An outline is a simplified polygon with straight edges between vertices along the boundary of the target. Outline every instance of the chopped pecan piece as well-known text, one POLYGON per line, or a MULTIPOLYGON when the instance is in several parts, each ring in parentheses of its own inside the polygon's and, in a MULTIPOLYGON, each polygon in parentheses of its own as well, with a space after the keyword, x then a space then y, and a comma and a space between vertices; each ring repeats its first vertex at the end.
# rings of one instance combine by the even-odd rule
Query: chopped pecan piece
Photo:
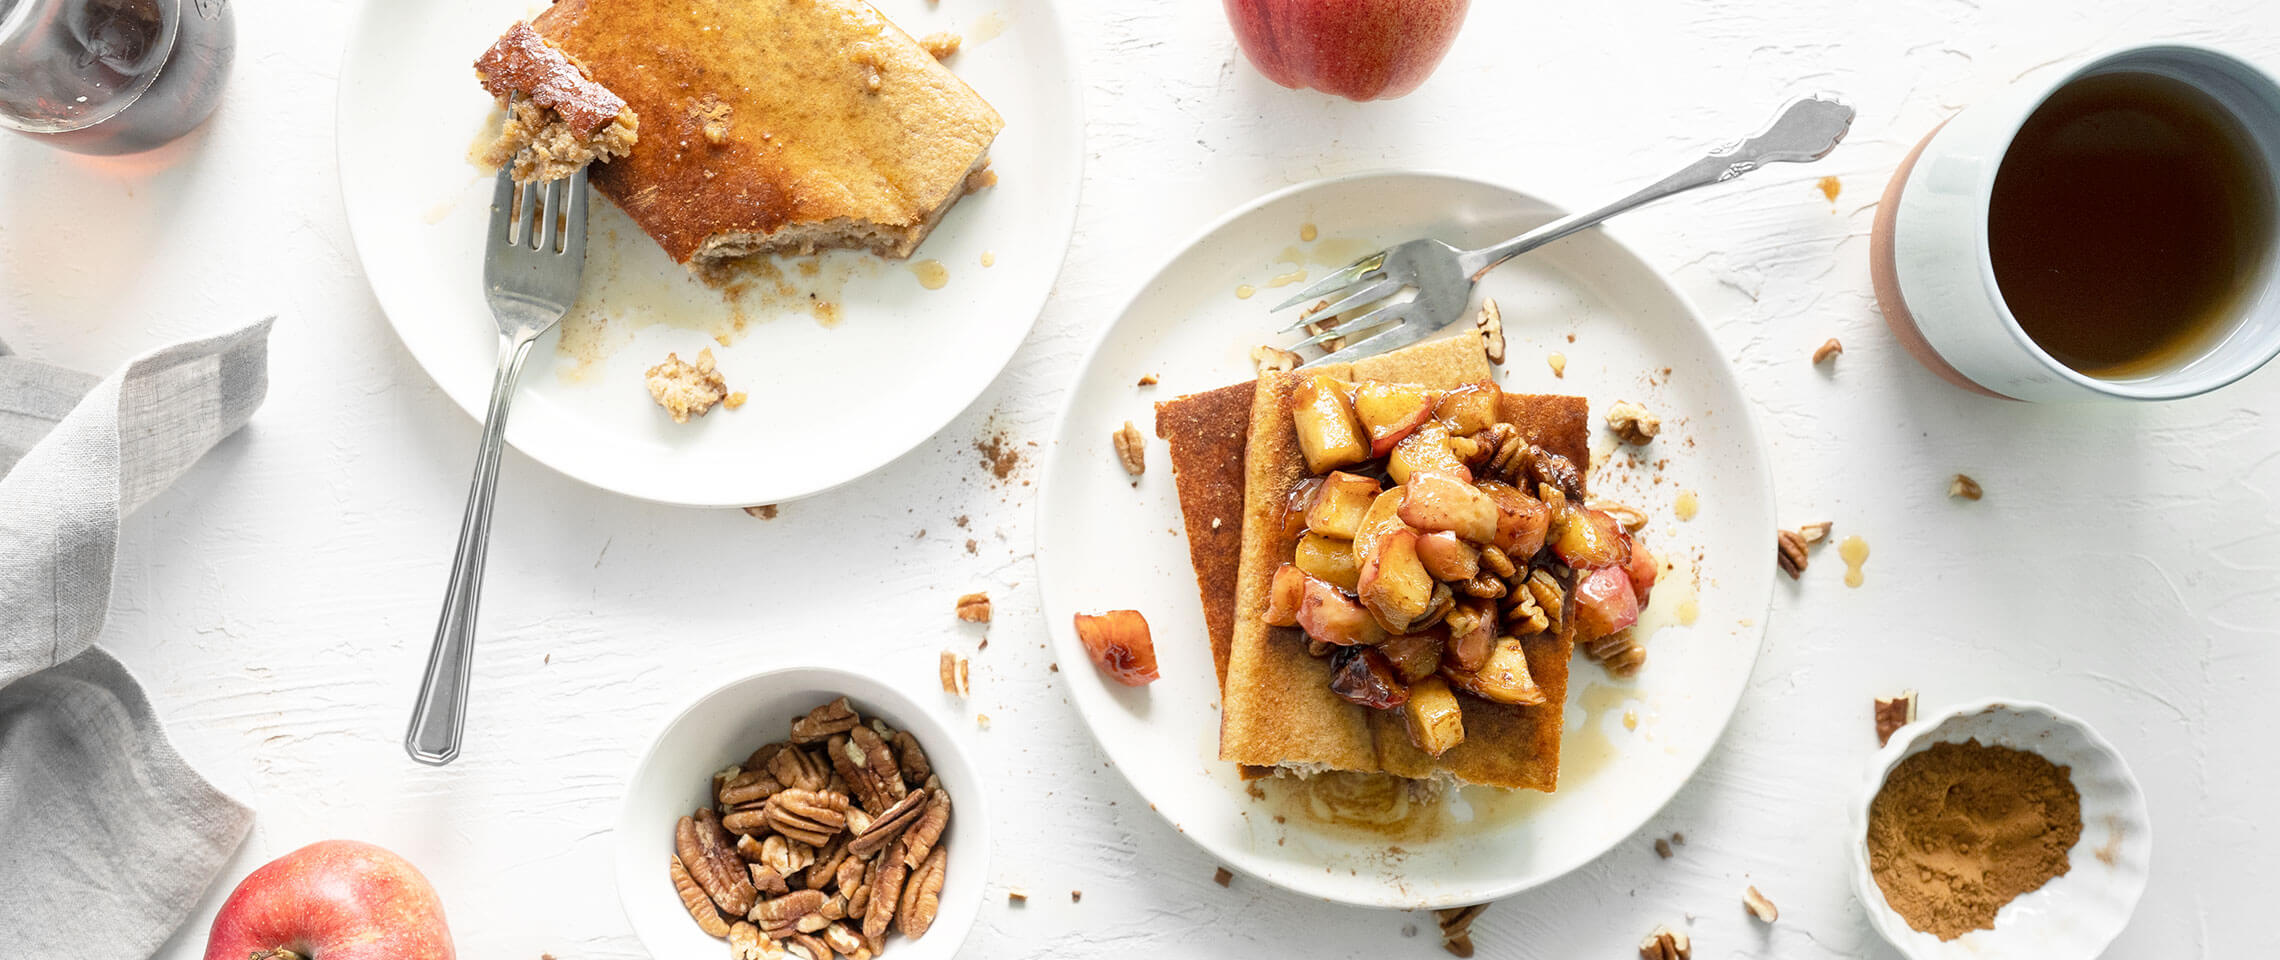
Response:
POLYGON ((1659 837, 1653 841, 1653 848, 1660 859, 1670 859, 1674 854, 1672 846, 1668 839, 1659 837))
POLYGON ((1817 523, 1802 525, 1797 531, 1801 538, 1808 544, 1818 543, 1828 538, 1833 528, 1833 522, 1823 521, 1817 523))
POLYGON ((1967 475, 1959 473, 1954 475, 1948 491, 1949 497, 1975 501, 1982 499, 1983 491, 1979 483, 1967 475))
POLYGON ((820 742, 858 726, 860 719, 846 697, 842 696, 811 711, 803 717, 794 721, 791 728, 791 741, 797 744, 811 744, 820 742))
POLYGON ((842 956, 852 958, 861 953, 867 954, 867 948, 860 936, 855 930, 844 923, 836 922, 822 931, 822 938, 826 945, 842 956))
POLYGON ((1470 925, 1486 910, 1486 903, 1467 906, 1435 910, 1434 913, 1442 935, 1444 949, 1461 959, 1473 956, 1473 945, 1469 936, 1470 925))
POLYGON ((1216 884, 1224 888, 1230 886, 1233 876, 1232 872, 1225 867, 1221 866, 1216 869, 1213 879, 1216 884))
POLYGON ((1748 912, 1760 922, 1771 924, 1778 920, 1778 910, 1774 904, 1752 885, 1745 890, 1744 905, 1748 912))
POLYGON ((991 622, 992 610, 991 603, 986 592, 976 592, 963 595, 958 598, 955 609, 958 619, 965 622, 986 623, 991 622))
POLYGON ((970 695, 970 663, 966 657, 946 649, 941 652, 939 671, 942 688, 944 692, 961 698, 970 695))
MULTIPOLYGON (((746 855, 754 861, 747 864, 749 874, 757 892, 769 896, 780 896, 791 891, 784 877, 774 869, 758 861, 761 848, 758 842, 754 840, 754 850, 746 855)), ((740 843, 740 853, 745 852, 740 843)), ((751 838, 740 838, 746 840, 751 838)))
POLYGON ((1277 371, 1288 371, 1296 369, 1304 359, 1292 351, 1264 345, 1252 349, 1251 356, 1255 370, 1259 374, 1277 371))
POLYGON ((1128 475, 1141 476, 1145 469, 1145 439, 1129 420, 1112 435, 1112 444, 1120 464, 1128 475))
POLYGON ((1843 353, 1843 346, 1837 338, 1830 338, 1812 352, 1811 361, 1814 365, 1820 365, 1843 353))
POLYGON ((939 895, 945 878, 947 845, 937 845, 909 875, 897 910, 896 927, 902 934, 914 940, 924 936, 939 912, 939 895))
POLYGON ((1685 932, 1672 930, 1666 926, 1658 925, 1640 944, 1640 954, 1643 960, 1691 960, 1690 940, 1685 932))
POLYGON ((671 876, 676 891, 687 910, 703 932, 715 937, 726 937, 731 933, 731 928, 707 893, 692 877, 677 854, 670 859, 671 876))
POLYGON ((1625 442, 1635 445, 1645 445, 1657 436, 1662 422, 1643 406, 1633 401, 1619 400, 1612 405, 1606 415, 1606 421, 1611 429, 1625 442))
POLYGON ((1485 355, 1490 363, 1500 365, 1506 361, 1506 343, 1501 321, 1501 311, 1495 300, 1489 298, 1484 300, 1476 319, 1476 327, 1483 340, 1485 355))
POLYGON ((727 935, 731 951, 731 960, 772 960, 783 956, 782 950, 770 939, 764 936, 759 928, 752 923, 740 921, 733 926, 727 935))
POLYGON ((778 835, 770 835, 762 841, 762 864, 787 880, 813 862, 815 855, 813 848, 804 843, 778 835))
POLYGON ((1876 698, 1874 706, 1874 721, 1880 747, 1888 744, 1891 735, 1903 726, 1916 720, 1917 699, 1916 692, 1911 689, 1902 692, 1899 696, 1890 698, 1876 698))
POLYGON ((1616 521, 1628 532, 1636 532, 1645 526, 1647 519, 1644 513, 1628 505, 1608 500, 1593 500, 1586 503, 1589 508, 1601 511, 1616 521))

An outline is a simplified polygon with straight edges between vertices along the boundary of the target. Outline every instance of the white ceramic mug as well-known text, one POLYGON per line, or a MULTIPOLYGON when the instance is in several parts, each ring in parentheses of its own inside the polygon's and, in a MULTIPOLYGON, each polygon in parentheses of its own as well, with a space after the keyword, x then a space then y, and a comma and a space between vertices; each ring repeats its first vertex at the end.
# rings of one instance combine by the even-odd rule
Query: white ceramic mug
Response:
POLYGON ((2024 332, 1998 290, 1987 237, 1990 202, 2000 162, 2024 123, 2055 91, 2084 77, 2112 73, 2156 73, 2183 81, 2210 95, 2247 132, 2261 161, 2267 199, 2280 196, 2280 84, 2256 66, 2212 49, 2186 45, 2156 45, 2124 49, 2096 58, 2040 84, 2020 85, 1958 114, 1928 135, 1898 167, 1882 199, 1871 237, 1872 272, 1879 304, 1896 337, 1926 367, 1958 386, 1992 396, 2033 401, 2104 399, 2167 400, 2204 393, 2244 377, 2280 353, 2280 238, 2270 238, 2264 264, 2223 325, 2197 354, 2152 372, 2108 379, 2084 374, 2051 357, 2024 332))

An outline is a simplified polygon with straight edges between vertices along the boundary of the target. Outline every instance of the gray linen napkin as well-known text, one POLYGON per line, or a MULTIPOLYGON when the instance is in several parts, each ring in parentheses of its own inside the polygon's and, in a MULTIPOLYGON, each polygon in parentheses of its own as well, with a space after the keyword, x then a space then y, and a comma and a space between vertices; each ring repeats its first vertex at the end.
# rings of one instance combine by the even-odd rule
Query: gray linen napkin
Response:
POLYGON ((148 957, 183 921, 250 827, 251 813, 204 781, 173 751, 139 686, 117 661, 93 647, 107 613, 120 519, 163 489, 211 447, 244 424, 265 395, 267 319, 234 332, 153 351, 103 381, 14 357, 0 344, 0 655, 0 955, 31 958, 148 957))

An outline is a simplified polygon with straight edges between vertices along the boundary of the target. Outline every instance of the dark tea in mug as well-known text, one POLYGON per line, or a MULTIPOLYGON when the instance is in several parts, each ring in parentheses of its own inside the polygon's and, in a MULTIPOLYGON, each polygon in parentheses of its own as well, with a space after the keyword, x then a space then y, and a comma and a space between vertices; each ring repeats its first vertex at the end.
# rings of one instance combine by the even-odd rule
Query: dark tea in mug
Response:
POLYGON ((2274 229, 2272 183, 2251 133, 2214 98, 2191 84, 2155 72, 2116 72, 2088 75, 2059 88, 2032 113, 2006 150, 1994 183, 1986 222, 1991 264, 2004 303, 2030 338, 2054 359, 2088 376, 2113 379, 2150 375, 2200 355, 2232 328, 2271 260, 2274 229))

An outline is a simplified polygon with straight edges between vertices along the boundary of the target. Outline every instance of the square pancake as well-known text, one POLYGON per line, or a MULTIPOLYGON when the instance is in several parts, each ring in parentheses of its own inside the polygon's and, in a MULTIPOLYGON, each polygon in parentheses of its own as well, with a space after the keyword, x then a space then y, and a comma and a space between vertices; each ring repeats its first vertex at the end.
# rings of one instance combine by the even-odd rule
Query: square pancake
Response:
POLYGON ((630 154, 594 169, 591 179, 678 262, 702 266, 761 252, 855 247, 906 258, 964 193, 1003 124, 995 110, 909 36, 861 0, 558 0, 532 24, 638 112, 643 129, 630 154))
MULTIPOLYGON (((1436 760, 1410 746, 1400 716, 1347 703, 1328 690, 1329 663, 1306 654, 1303 633, 1260 623, 1272 570, 1288 559, 1293 543, 1282 534, 1282 512, 1292 486, 1308 477, 1289 418, 1289 395, 1299 376, 1270 373, 1255 384, 1230 387, 1158 405, 1158 433, 1170 442, 1174 469, 1222 690, 1222 758, 1248 766, 1387 772, 1418 779, 1443 771, 1465 782, 1549 790, 1556 786, 1561 718, 1572 636, 1564 632, 1525 641, 1532 673, 1548 697, 1543 707, 1518 707, 1465 698, 1466 742, 1436 760), (1237 486, 1242 489, 1240 544, 1226 534, 1237 486), (1247 390, 1252 401, 1240 428, 1233 422, 1236 399, 1247 390), (1242 436, 1242 457, 1227 456, 1236 435, 1242 436)), ((1415 382, 1443 388, 1492 378, 1476 338, 1461 336, 1422 344, 1353 364, 1315 369, 1338 378, 1415 382)), ((1529 440, 1588 466, 1588 410, 1581 398, 1516 395, 1505 396, 1501 418, 1516 425, 1529 440)))

